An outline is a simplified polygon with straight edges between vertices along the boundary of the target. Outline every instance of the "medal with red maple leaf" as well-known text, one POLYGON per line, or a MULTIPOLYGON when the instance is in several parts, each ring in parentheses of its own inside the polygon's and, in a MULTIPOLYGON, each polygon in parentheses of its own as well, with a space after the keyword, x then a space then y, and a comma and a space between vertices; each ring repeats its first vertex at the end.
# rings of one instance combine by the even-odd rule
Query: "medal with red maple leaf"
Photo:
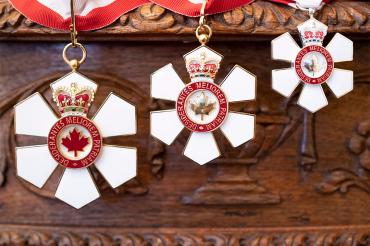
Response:
MULTIPOLYGON (((89 166, 94 165, 96 169, 112 188, 116 188, 132 178, 136 176, 137 153, 136 148, 107 145, 103 144, 103 138, 115 136, 132 135, 136 133, 136 114, 135 106, 111 92, 97 113, 90 119, 88 117, 89 109, 94 100, 98 85, 88 78, 77 72, 79 65, 83 62, 84 58, 79 61, 66 59, 67 48, 74 47, 70 44, 64 49, 64 57, 66 61, 72 68, 72 72, 61 78, 51 84, 52 98, 57 105, 61 117, 56 116, 43 97, 37 92, 15 106, 15 134, 39 136, 47 138, 47 144, 22 147, 16 148, 17 171, 18 176, 39 188, 43 187, 59 164, 65 169, 55 192, 55 197, 76 208, 80 208, 98 198, 100 195, 90 171, 89 166)), ((86 57, 86 51, 81 44, 77 43, 75 47, 80 47, 86 57)))

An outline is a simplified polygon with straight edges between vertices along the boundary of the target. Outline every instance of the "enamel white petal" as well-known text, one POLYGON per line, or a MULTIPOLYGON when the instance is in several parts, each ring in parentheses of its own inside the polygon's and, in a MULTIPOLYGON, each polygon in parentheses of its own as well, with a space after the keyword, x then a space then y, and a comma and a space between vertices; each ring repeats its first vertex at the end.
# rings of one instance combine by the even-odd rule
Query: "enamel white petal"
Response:
POLYGON ((300 83, 300 79, 297 74, 294 68, 286 68, 288 69, 283 69, 273 70, 272 73, 272 88, 276 91, 283 95, 283 96, 288 97, 292 94, 295 89, 299 84, 300 83))
POLYGON ((151 112, 151 113, 150 119, 151 135, 157 138, 168 145, 170 145, 175 139, 183 129, 184 127, 179 118, 176 110, 166 110, 162 111, 155 111, 151 112))
POLYGON ((255 124, 255 115, 246 115, 248 114, 230 112, 228 115, 226 120, 222 126, 221 125, 221 130, 225 136, 229 141, 233 147, 237 147, 246 142, 254 138, 255 124))
POLYGON ((136 133, 136 113, 135 106, 124 100, 116 95, 112 93, 108 97, 102 106, 93 119, 93 120, 97 125, 103 137, 107 137, 123 135, 132 135, 136 133))
POLYGON ((54 90, 58 89, 60 87, 70 87, 72 83, 78 83, 79 86, 84 87, 88 87, 95 91, 96 91, 98 86, 97 85, 96 83, 85 76, 77 72, 73 71, 61 78, 51 84, 51 88, 54 90))
POLYGON ((298 104, 309 111, 313 113, 317 112, 320 109, 328 105, 328 102, 324 92, 321 85, 317 85, 305 84, 302 91, 298 101, 298 104))
POLYGON ((187 64, 193 60, 197 60, 204 55, 205 55, 205 58, 210 61, 210 60, 216 63, 220 63, 222 61, 223 57, 222 55, 207 46, 203 45, 189 52, 183 56, 186 63, 187 64))
POLYGON ((15 134, 21 134, 35 136, 47 137, 51 128, 58 119, 50 108, 47 103, 39 93, 35 93, 26 99, 15 106, 15 134))
POLYGON ((168 64, 155 72, 151 75, 151 94, 153 98, 176 101, 178 96, 182 90, 185 86, 181 79, 178 75, 174 69, 172 64, 168 64))
POLYGON ((327 85, 329 86, 331 90, 338 98, 348 93, 353 90, 353 71, 348 70, 336 69, 335 69, 332 75, 328 81, 327 80, 327 85))
POLYGON ((25 180, 38 187, 38 188, 42 188, 57 166, 58 165, 55 160, 51 156, 47 145, 42 145, 40 146, 34 146, 22 147, 16 148, 16 155, 17 175, 25 180))
POLYGON ((352 41, 341 34, 337 33, 330 42, 327 46, 326 49, 328 50, 332 57, 334 62, 338 62, 351 61, 353 60, 353 41, 352 41))
POLYGON ((201 165, 205 164, 220 156, 220 153, 216 142, 212 133, 208 132, 209 133, 205 133, 193 132, 190 136, 184 151, 184 155, 201 165))
POLYGON ((248 71, 237 65, 231 70, 231 71, 223 82, 222 81, 221 87, 227 98, 229 102, 241 101, 250 100, 254 100, 256 97, 256 77, 252 74, 248 72, 248 71))
POLYGON ((289 33, 286 33, 276 38, 272 41, 272 59, 277 60, 281 60, 285 61, 292 62, 296 59, 296 57, 300 50, 300 48, 292 37, 289 33))
POLYGON ((103 146, 100 156, 96 161, 95 165, 98 170, 110 185, 112 188, 116 188, 136 176, 137 167, 137 152, 136 148, 130 148, 110 146, 103 146))
POLYGON ((91 202, 100 197, 100 195, 97 189, 90 173, 87 168, 66 168, 64 173, 59 184, 56 192, 55 197, 78 209, 91 202))

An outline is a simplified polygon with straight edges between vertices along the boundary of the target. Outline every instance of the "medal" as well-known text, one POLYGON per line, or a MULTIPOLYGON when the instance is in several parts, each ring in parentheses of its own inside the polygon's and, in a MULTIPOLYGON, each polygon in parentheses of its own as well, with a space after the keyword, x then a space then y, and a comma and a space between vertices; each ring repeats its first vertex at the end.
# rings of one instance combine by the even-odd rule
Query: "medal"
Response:
POLYGON ((191 79, 190 83, 185 84, 177 74, 171 64, 165 66, 153 73, 151 77, 151 96, 156 99, 169 100, 175 102, 175 110, 151 111, 151 134, 169 146, 184 128, 188 129, 191 133, 183 153, 187 157, 199 164, 203 165, 220 156, 220 152, 213 134, 219 128, 234 148, 254 138, 255 119, 254 115, 238 112, 230 112, 229 103, 241 101, 255 100, 256 94, 256 77, 241 67, 236 65, 222 83, 216 85, 214 81, 223 56, 206 46, 212 34, 211 28, 205 22, 204 9, 207 1, 203 1, 200 24, 196 31, 196 36, 202 45, 184 56, 186 67, 191 79))
POLYGON ((94 100, 94 96, 98 88, 97 84, 88 78, 77 72, 80 65, 86 60, 86 49, 77 41, 76 32, 72 30, 72 42, 66 46, 63 52, 63 59, 72 67, 72 72, 51 84, 53 99, 58 108, 60 117, 56 116, 43 97, 37 92, 15 106, 15 134, 38 136, 47 138, 47 144, 36 146, 16 147, 17 172, 18 176, 41 189, 58 165, 63 167, 64 171, 56 191, 55 197, 76 208, 80 208, 98 198, 100 195, 88 168, 93 164, 113 189, 136 176, 136 148, 104 145, 103 138, 122 135, 132 135, 136 133, 136 119, 135 106, 116 95, 111 93, 96 114, 90 120, 87 116, 89 108, 94 100), (80 48, 83 55, 81 60, 71 60, 66 56, 69 48, 80 48))
POLYGON ((323 46, 324 39, 327 34, 328 27, 313 17, 315 10, 321 7, 323 3, 317 0, 312 1, 304 0, 296 0, 296 3, 290 3, 290 5, 305 10, 309 11, 310 19, 302 24, 298 26, 300 37, 304 48, 300 48, 289 33, 285 33, 272 41, 272 58, 275 60, 281 60, 291 62, 292 67, 287 69, 278 69, 272 71, 272 86, 274 90, 286 97, 290 97, 301 81, 303 84, 303 88, 298 100, 297 104, 313 113, 328 105, 327 99, 322 86, 326 84, 338 99, 353 90, 353 72, 348 70, 339 69, 335 68, 335 62, 353 61, 353 42, 339 33, 338 32, 326 47, 323 46))

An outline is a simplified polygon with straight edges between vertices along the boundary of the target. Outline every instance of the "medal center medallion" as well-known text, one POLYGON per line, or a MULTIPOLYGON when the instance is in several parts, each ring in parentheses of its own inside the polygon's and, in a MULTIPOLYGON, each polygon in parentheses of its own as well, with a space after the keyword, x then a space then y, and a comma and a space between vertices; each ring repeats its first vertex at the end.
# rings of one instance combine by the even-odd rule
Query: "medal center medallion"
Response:
POLYGON ((213 131, 223 124, 228 112, 228 103, 225 94, 216 84, 209 82, 195 82, 186 86, 181 92, 176 103, 177 112, 181 122, 183 123, 185 127, 194 132, 209 132, 213 131))
POLYGON ((98 157, 102 147, 102 138, 100 132, 93 122, 86 118, 81 116, 69 116, 62 118, 57 122, 56 122, 49 133, 48 140, 48 146, 50 153, 54 159, 57 162, 64 167, 71 168, 80 168, 89 166, 95 162, 98 157))
POLYGON ((312 45, 304 48, 299 52, 295 61, 295 67, 297 74, 304 83, 311 84, 321 84, 328 80, 332 74, 334 67, 334 63, 332 57, 328 51, 324 47, 316 45, 312 45))

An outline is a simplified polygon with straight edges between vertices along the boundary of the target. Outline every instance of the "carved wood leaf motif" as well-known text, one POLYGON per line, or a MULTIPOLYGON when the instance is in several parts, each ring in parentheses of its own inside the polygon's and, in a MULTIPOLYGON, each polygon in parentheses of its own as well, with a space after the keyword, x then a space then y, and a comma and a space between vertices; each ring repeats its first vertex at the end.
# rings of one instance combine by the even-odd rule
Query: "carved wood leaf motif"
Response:
POLYGON ((224 233, 221 231, 200 234, 193 230, 189 231, 184 231, 180 228, 177 233, 169 232, 158 233, 142 232, 126 232, 111 234, 99 233, 98 230, 92 233, 76 232, 69 232, 65 231, 59 232, 40 230, 34 230, 31 232, 7 231, 0 231, 0 245, 96 245, 156 245, 160 246, 171 245, 179 245, 183 246, 192 245, 241 245, 250 246, 259 245, 263 246, 274 245, 288 245, 292 246, 309 245, 334 245, 341 246, 350 245, 365 246, 370 243, 370 233, 364 229, 359 229, 355 232, 345 232, 342 230, 331 230, 319 232, 292 231, 288 233, 284 232, 275 231, 260 233, 259 232, 253 233, 243 232, 243 229, 231 234, 224 233))
POLYGON ((351 187, 356 187, 370 194, 370 121, 362 121, 358 126, 356 130, 351 138, 349 142, 348 148, 350 152, 354 155, 355 165, 352 171, 340 168, 332 170, 327 174, 325 179, 317 188, 319 192, 324 193, 332 193, 336 192, 347 193, 351 187))
MULTIPOLYGON (((211 16, 209 19, 215 32, 222 34, 232 34, 236 31, 241 34, 247 34, 276 35, 289 31, 296 32, 296 26, 307 18, 306 13, 281 5, 275 4, 270 2, 259 0, 250 5, 246 5, 228 12, 211 16)), ((197 25, 197 18, 190 18, 179 15, 154 4, 146 4, 131 12, 123 15, 122 14, 121 18, 107 28, 90 33, 90 37, 107 38, 108 34, 115 35, 123 34, 122 39, 129 34, 133 36, 146 33, 188 34, 192 34, 197 25)), ((355 1, 344 0, 340 1, 336 1, 324 7, 316 17, 321 21, 329 25, 329 31, 336 31, 344 33, 351 33, 369 31, 370 27, 369 23, 370 3, 366 1, 355 1)), ((59 31, 51 30, 33 23, 22 16, 5 0, 0 0, 0 36, 12 38, 9 34, 22 33, 22 35, 36 33, 41 37, 50 38, 50 35, 64 33, 59 31)), ((67 35, 62 38, 67 39, 67 35)))

